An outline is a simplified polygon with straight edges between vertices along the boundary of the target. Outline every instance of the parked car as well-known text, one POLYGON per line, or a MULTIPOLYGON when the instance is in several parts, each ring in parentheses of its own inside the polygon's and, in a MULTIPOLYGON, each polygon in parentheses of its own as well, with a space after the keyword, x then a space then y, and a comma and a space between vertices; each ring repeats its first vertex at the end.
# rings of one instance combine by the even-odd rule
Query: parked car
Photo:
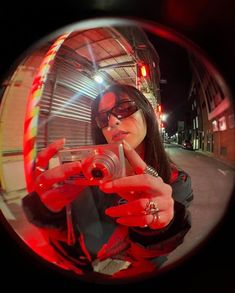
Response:
POLYGON ((193 146, 191 141, 189 140, 184 140, 182 143, 182 148, 186 149, 193 150, 193 146))

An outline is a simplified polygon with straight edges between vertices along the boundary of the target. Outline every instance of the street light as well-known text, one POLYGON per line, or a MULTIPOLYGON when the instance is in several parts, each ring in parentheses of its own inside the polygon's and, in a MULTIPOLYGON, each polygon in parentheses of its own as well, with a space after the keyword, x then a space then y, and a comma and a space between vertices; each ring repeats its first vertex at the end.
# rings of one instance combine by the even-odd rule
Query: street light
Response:
POLYGON ((165 113, 161 115, 161 120, 165 122, 167 120, 168 114, 165 114, 165 113))

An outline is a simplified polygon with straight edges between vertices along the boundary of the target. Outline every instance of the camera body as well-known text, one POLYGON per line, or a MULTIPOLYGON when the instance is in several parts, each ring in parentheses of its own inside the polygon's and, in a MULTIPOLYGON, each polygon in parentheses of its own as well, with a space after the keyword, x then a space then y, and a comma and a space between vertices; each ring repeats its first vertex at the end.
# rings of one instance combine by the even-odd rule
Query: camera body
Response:
POLYGON ((70 184, 87 185, 99 185, 103 181, 111 180, 122 177, 126 176, 125 159, 123 147, 121 143, 115 144, 91 145, 87 146, 83 146, 75 148, 71 148, 60 150, 58 153, 60 164, 68 163, 69 162, 80 161, 82 168, 78 174, 68 177, 65 182, 70 184))

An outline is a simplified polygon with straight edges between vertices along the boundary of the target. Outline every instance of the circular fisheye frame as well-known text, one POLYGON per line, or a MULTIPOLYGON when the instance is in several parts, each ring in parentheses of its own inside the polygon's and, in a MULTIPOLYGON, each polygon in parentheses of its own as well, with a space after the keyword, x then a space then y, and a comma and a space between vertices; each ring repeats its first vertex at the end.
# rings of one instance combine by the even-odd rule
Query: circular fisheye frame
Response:
POLYGON ((206 242, 223 219, 234 187, 234 150, 235 132, 234 107, 229 88, 216 67, 197 45, 175 31, 152 22, 137 19, 117 18, 97 18, 83 21, 61 28, 32 47, 24 54, 8 77, 1 95, 2 101, 0 110, 1 128, 1 182, 2 194, 0 201, 2 215, 14 232, 30 250, 47 264, 53 264, 63 272, 88 282, 103 283, 128 283, 150 278, 176 267, 206 242), (134 106, 132 114, 115 116, 111 110, 121 102, 130 100, 134 106), (96 124, 97 113, 108 112, 104 129, 96 124), (91 164, 86 167, 95 180, 87 180, 83 173, 83 161, 91 164), (104 184, 100 179, 107 175, 117 170, 119 174, 104 184), (146 164, 158 173, 157 178, 145 172, 146 164), (106 151, 111 152, 111 165, 104 159, 106 151), (88 159, 91 150, 97 163, 93 163, 88 159))

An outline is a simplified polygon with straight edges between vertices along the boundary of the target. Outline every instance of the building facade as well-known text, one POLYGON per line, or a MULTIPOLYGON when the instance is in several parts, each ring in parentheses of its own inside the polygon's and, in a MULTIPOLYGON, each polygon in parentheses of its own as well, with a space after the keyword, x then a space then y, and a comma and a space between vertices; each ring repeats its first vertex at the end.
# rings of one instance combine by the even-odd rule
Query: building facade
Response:
POLYGON ((189 96, 189 102, 191 106, 191 122, 192 127, 191 132, 191 138, 194 150, 200 150, 232 166, 235 166, 235 150, 234 146, 235 136, 235 129, 234 106, 228 90, 225 84, 214 78, 214 77, 200 61, 192 56, 190 56, 190 62, 193 73, 191 88, 189 96))

